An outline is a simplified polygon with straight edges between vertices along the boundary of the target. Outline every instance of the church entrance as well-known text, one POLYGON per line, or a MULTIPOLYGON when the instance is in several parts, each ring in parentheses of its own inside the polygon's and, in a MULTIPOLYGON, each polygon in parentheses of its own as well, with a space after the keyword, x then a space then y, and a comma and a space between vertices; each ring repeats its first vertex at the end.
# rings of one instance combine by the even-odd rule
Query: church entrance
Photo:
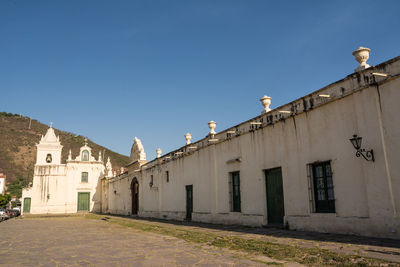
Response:
POLYGON ((31 205, 31 198, 24 198, 24 202, 23 211, 25 213, 30 213, 31 205))
POLYGON ((78 192, 78 202, 77 211, 80 212, 84 212, 89 211, 90 207, 90 192, 78 192))
POLYGON ((139 185, 136 177, 132 181, 131 186, 132 204, 132 215, 136 215, 138 213, 139 203, 139 185))

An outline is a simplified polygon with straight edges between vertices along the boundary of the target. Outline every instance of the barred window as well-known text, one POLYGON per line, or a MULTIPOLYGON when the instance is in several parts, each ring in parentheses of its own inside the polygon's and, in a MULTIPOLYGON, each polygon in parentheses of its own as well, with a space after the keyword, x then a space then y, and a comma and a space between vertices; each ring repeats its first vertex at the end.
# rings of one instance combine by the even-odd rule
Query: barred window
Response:
POLYGON ((320 213, 335 213, 335 205, 334 190, 333 181, 330 162, 329 161, 325 162, 320 162, 311 164, 312 170, 312 175, 313 187, 315 202, 314 200, 315 208, 315 212, 320 213))
POLYGON ((81 182, 84 183, 88 183, 88 172, 82 172, 81 177, 81 182))

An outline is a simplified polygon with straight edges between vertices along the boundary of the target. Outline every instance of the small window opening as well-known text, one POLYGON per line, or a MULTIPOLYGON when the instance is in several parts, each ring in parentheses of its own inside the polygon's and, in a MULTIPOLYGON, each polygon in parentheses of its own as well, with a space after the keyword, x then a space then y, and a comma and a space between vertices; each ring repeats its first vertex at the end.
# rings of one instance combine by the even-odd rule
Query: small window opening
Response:
POLYGON ((88 172, 82 172, 81 177, 81 182, 84 183, 88 183, 88 172))
POLYGON ((153 185, 153 175, 151 175, 150 180, 149 186, 152 187, 153 185))
POLYGON ((85 151, 82 151, 82 161, 89 161, 89 152, 87 150, 83 150, 85 151))

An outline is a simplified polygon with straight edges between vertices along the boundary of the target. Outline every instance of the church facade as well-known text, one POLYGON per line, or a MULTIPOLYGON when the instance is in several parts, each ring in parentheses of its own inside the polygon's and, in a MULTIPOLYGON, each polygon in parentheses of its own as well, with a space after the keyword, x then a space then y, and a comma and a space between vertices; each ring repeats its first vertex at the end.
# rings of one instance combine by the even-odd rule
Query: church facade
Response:
POLYGON ((157 158, 147 161, 140 140, 136 138, 131 151, 131 163, 123 174, 115 175, 106 175, 101 180, 102 195, 101 200, 102 213, 133 215, 156 218, 254 226, 279 225, 292 229, 382 237, 400 238, 400 156, 400 115, 400 56, 376 66, 366 64, 370 49, 360 48, 353 53, 360 64, 355 72, 338 81, 289 103, 270 110, 271 98, 265 96, 261 99, 264 109, 258 116, 219 132, 215 131, 217 123, 212 121, 208 124, 210 131, 206 137, 192 143, 190 134, 185 135, 186 142, 181 148, 163 154, 157 149, 157 158))
POLYGON ((86 144, 80 148, 80 154, 73 158, 70 150, 66 164, 61 164, 61 158, 62 146, 59 139, 55 134, 54 129, 50 127, 37 145, 37 157, 34 172, 33 181, 31 187, 25 188, 22 194, 22 209, 23 213, 39 214, 58 213, 95 212, 100 210, 101 197, 100 192, 100 178, 104 175, 105 169, 101 154, 95 160, 90 147, 86 144))

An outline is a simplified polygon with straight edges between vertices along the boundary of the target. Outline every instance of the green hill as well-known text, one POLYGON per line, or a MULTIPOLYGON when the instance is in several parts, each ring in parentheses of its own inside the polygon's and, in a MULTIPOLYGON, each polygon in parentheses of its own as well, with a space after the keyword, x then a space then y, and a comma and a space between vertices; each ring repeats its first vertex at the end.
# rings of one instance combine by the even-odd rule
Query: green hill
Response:
MULTIPOLYGON (((25 184, 32 180, 33 174, 34 164, 36 160, 36 144, 39 143, 41 136, 46 134, 48 126, 28 117, 23 117, 19 115, 10 113, 0 112, 0 172, 6 174, 8 184, 19 182, 25 184)), ((62 163, 64 163, 68 157, 68 153, 71 148, 73 157, 78 156, 80 147, 84 144, 84 137, 67 132, 58 130, 54 128, 56 135, 58 135, 63 146, 62 155, 62 163)), ((117 170, 128 164, 129 157, 114 152, 93 142, 88 139, 88 144, 92 149, 93 154, 97 159, 100 150, 105 157, 110 157, 113 168, 117 170)))

